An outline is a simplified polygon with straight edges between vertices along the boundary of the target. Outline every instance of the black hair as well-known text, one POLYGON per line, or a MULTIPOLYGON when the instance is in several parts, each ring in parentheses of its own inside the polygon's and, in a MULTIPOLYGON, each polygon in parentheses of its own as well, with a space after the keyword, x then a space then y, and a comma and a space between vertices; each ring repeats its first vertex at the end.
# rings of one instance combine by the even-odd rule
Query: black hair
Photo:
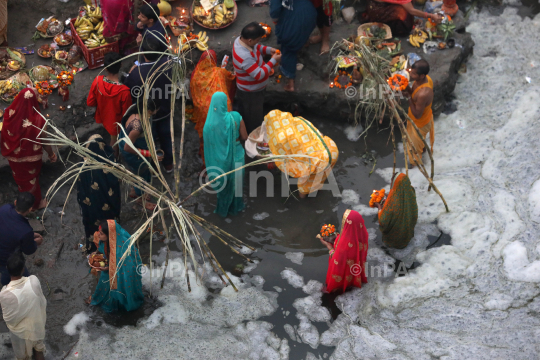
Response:
POLYGON ((223 49, 225 50, 221 50, 218 54, 217 52, 217 57, 216 62, 217 66, 221 66, 221 64, 223 60, 226 55, 229 56, 229 63, 232 63, 232 53, 230 50, 226 49, 223 49))
MULTIPOLYGON (((139 109, 142 109, 143 105, 143 98, 144 97, 140 96, 135 104, 131 105, 123 116, 121 122, 122 126, 125 128, 127 122, 132 115, 139 114, 139 109)), ((159 109, 159 102, 153 99, 149 98, 148 100, 147 98, 147 110, 151 112, 153 112, 159 109)))
POLYGON ((16 210, 20 213, 24 213, 30 209, 34 203, 35 201, 35 196, 28 192, 23 192, 18 194, 16 201, 16 207, 15 205, 16 210))
POLYGON ((109 236, 109 231, 108 222, 107 220, 103 220, 100 224, 101 231, 106 235, 109 236))
POLYGON ((259 38, 265 35, 267 33, 264 29, 259 23, 255 22, 251 22, 243 28, 241 32, 241 36, 243 39, 252 40, 259 38))
POLYGON ((430 68, 429 63, 425 60, 422 59, 417 61, 412 65, 412 69, 416 70, 417 74, 420 75, 428 75, 430 68))
POLYGON ((22 276, 25 265, 25 259, 22 253, 18 248, 15 252, 14 252, 8 257, 6 265, 9 275, 13 277, 17 277, 22 276))
POLYGON ((104 59, 104 65, 109 73, 112 74, 118 74, 122 65, 122 61, 118 61, 121 59, 121 55, 115 52, 109 52, 105 54, 104 59))
POLYGON ((151 53, 154 52, 162 52, 162 44, 160 40, 154 35, 148 31, 144 37, 141 47, 141 51, 145 52, 144 55, 149 61, 153 62, 158 60, 162 55, 158 53, 151 53))
POLYGON ((139 12, 150 20, 154 20, 154 22, 157 22, 160 14, 160 11, 157 5, 153 4, 143 4, 145 5, 141 6, 139 12))

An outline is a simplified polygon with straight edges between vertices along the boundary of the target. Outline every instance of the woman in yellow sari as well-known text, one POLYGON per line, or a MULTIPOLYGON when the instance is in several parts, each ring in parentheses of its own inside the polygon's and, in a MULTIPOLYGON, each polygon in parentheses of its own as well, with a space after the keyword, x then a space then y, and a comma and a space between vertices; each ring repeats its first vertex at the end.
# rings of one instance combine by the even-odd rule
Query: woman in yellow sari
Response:
POLYGON ((193 117, 192 120, 199 135, 200 143, 199 153, 202 159, 204 169, 204 154, 203 131, 212 97, 217 92, 224 92, 227 96, 227 107, 229 112, 232 111, 232 97, 230 91, 235 76, 227 70, 216 65, 216 54, 214 50, 209 50, 203 53, 192 75, 190 86, 190 91, 194 107, 193 117))
POLYGON ((339 153, 337 146, 333 140, 322 134, 307 120, 301 117, 293 117, 290 113, 274 110, 266 115, 264 122, 269 141, 269 147, 273 155, 306 155, 311 158, 301 157, 295 158, 294 161, 276 161, 276 165, 281 171, 294 178, 299 179, 297 184, 301 199, 310 194, 320 189, 337 161, 339 153))

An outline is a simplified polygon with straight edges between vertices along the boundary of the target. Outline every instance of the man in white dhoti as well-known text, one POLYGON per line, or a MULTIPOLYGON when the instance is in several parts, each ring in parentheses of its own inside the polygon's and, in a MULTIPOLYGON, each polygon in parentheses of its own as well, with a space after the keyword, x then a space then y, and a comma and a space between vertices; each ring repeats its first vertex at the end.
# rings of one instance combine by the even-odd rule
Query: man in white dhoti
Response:
POLYGON ((37 277, 33 275, 26 277, 22 276, 25 265, 25 260, 23 254, 17 251, 8 258, 7 265, 7 269, 11 277, 10 283, 2 288, 0 292, 0 302, 4 320, 10 332, 12 344, 16 359, 21 360, 28 360, 32 359, 33 350, 35 350, 35 360, 44 360, 45 346, 43 342, 45 335, 46 309, 46 300, 42 292, 41 286, 37 277))

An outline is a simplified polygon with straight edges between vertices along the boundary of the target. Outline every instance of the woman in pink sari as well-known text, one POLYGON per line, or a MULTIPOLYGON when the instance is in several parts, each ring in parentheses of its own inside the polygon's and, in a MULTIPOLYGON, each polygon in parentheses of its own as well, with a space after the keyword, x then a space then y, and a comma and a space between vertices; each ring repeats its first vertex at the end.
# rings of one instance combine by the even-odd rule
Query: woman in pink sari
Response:
POLYGON ((322 239, 319 234, 318 237, 321 241, 329 250, 330 255, 326 281, 326 290, 328 293, 337 292, 341 293, 350 287, 356 287, 361 288, 363 283, 367 283, 366 271, 365 270, 368 247, 368 233, 365 227, 363 217, 356 211, 347 209, 342 218, 342 230, 336 239, 333 244, 322 239))

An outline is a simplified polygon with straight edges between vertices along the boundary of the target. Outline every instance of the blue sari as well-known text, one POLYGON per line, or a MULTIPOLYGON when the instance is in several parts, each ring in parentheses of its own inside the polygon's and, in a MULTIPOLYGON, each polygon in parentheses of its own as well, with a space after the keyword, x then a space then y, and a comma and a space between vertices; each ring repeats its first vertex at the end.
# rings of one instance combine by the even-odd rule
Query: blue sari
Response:
POLYGON ((131 247, 131 250, 120 265, 120 260, 128 248, 130 235, 119 225, 113 220, 108 220, 109 230, 109 239, 108 243, 98 240, 98 232, 95 233, 94 240, 98 246, 98 251, 106 256, 109 261, 109 271, 102 271, 96 288, 92 297, 91 305, 95 305, 100 306, 105 312, 132 311, 137 309, 144 303, 144 295, 142 291, 142 285, 141 276, 138 272, 137 269, 142 263, 138 250, 135 245, 131 247))
POLYGON ((281 0, 272 0, 270 3, 270 15, 273 19, 277 19, 276 32, 277 40, 281 47, 282 56, 280 68, 281 72, 288 78, 295 79, 297 60, 297 54, 308 41, 310 36, 316 25, 317 12, 310 0, 290 0, 282 2, 281 0))
MULTIPOLYGON (((205 125, 203 129, 204 151, 205 162, 210 181, 223 174, 245 165, 244 150, 239 140, 241 117, 239 113, 234 111, 228 113, 227 102, 227 96, 222 92, 216 92, 212 97, 205 125)), ((244 169, 232 173, 218 180, 211 185, 217 193, 217 206, 214 212, 223 217, 237 214, 244 209, 245 205, 242 198, 243 187, 244 169)))

